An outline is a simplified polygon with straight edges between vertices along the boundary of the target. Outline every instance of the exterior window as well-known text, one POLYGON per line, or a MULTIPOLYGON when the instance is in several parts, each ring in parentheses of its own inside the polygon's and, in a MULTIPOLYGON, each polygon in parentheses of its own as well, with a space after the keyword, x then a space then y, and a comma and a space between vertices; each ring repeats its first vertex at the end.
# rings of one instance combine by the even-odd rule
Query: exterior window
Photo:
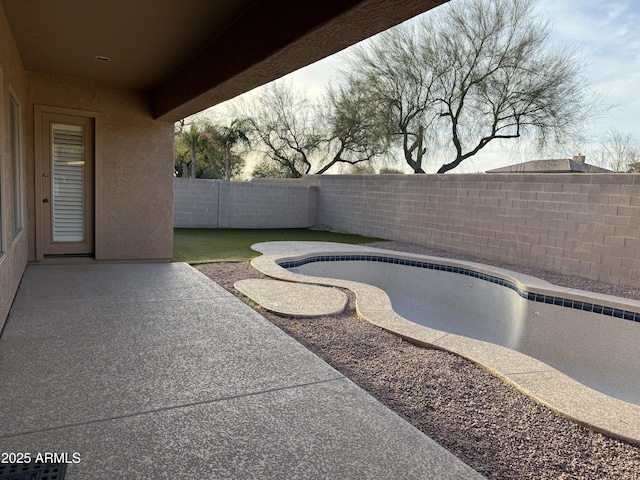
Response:
POLYGON ((12 234, 14 239, 23 228, 23 200, 22 169, 20 141, 21 137, 20 107, 13 96, 9 94, 10 104, 10 148, 12 168, 12 234))

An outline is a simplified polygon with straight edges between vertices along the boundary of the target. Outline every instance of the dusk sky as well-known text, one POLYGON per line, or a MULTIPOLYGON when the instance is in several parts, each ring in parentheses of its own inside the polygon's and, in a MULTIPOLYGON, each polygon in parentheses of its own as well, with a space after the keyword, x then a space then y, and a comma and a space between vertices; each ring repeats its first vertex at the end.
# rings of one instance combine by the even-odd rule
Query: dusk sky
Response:
MULTIPOLYGON (((640 0, 538 0, 538 7, 551 19, 554 39, 577 50, 584 61, 584 71, 602 102, 610 107, 605 114, 596 120, 585 133, 591 140, 591 144, 571 145, 548 154, 545 158, 566 158, 581 153, 586 154, 589 162, 589 155, 612 128, 624 134, 629 133, 640 142, 640 0)), ((537 159, 536 152, 510 143, 503 146, 491 144, 463 168, 455 169, 458 173, 482 171, 527 160, 537 159)), ((342 63, 341 52, 286 76, 295 87, 306 91, 309 96, 322 94, 328 82, 333 78, 342 63)))

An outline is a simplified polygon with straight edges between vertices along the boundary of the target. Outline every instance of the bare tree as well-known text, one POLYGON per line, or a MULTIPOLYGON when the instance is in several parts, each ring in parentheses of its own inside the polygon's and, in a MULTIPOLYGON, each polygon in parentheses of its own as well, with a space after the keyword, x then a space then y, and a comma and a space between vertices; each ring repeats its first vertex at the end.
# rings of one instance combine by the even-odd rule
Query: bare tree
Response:
POLYGON ((323 139, 320 152, 321 157, 317 174, 324 173, 337 164, 349 164, 353 166, 361 164, 369 164, 378 157, 384 154, 388 148, 386 137, 382 131, 384 125, 375 114, 373 106, 365 101, 363 90, 359 85, 353 83, 334 87, 329 87, 323 103, 320 108, 319 120, 322 126, 321 133, 323 139))
POLYGON ((468 0, 450 3, 427 15, 413 27, 404 27, 387 32, 358 53, 350 64, 348 81, 361 83, 369 89, 369 101, 379 105, 381 115, 387 115, 390 134, 402 138, 405 161, 417 172, 422 173, 426 138, 447 138, 449 160, 440 166, 438 173, 448 172, 476 154, 494 140, 505 140, 526 137, 537 140, 541 144, 560 141, 577 133, 577 128, 593 111, 577 57, 570 52, 553 48, 548 24, 534 8, 534 0, 468 0))
POLYGON ((623 133, 612 127, 608 132, 607 138, 601 142, 601 147, 599 153, 599 162, 602 166, 610 169, 616 172, 626 172, 633 171, 634 167, 640 160, 640 149, 638 146, 638 142, 630 132, 623 133))
POLYGON ((416 173, 424 173, 424 163, 428 140, 434 138, 431 129, 436 118, 435 110, 434 79, 435 73, 431 67, 434 55, 421 27, 408 24, 404 24, 381 34, 376 41, 355 49, 343 73, 347 83, 360 91, 361 105, 378 118, 379 123, 385 126, 384 133, 389 140, 394 140, 401 146, 405 161, 416 173))
POLYGON ((268 158, 267 163, 263 160, 255 173, 262 176, 269 173, 296 178, 309 173, 322 174, 338 164, 348 164, 353 165, 370 162, 387 151, 386 136, 380 133, 379 120, 364 101, 359 86, 352 84, 328 88, 325 98, 312 102, 302 93, 295 90, 288 82, 278 81, 271 84, 252 102, 239 104, 236 108, 236 113, 241 114, 262 154, 268 158))
POLYGON ((241 103, 235 107, 237 114, 248 127, 248 133, 254 137, 254 144, 262 147, 261 153, 274 162, 280 165, 281 169, 287 172, 287 176, 297 178, 309 173, 312 167, 312 158, 320 146, 322 138, 318 130, 315 107, 309 100, 297 92, 287 82, 273 82, 265 88, 259 96, 250 102, 241 103))
POLYGON ((590 110, 590 103, 586 95, 585 81, 580 72, 580 64, 575 56, 565 51, 552 48, 549 26, 535 9, 533 0, 470 0, 463 4, 453 4, 435 21, 438 26, 438 60, 439 103, 442 118, 448 121, 455 153, 454 160, 441 166, 437 173, 445 173, 477 153, 493 140, 519 138, 525 135, 533 136, 542 144, 551 141, 560 141, 574 134, 572 128, 582 123, 590 110))
POLYGON ((275 162, 268 158, 260 160, 258 163, 256 163, 251 172, 251 178, 296 178, 298 177, 292 177, 290 170, 286 169, 279 163, 275 162))
POLYGON ((640 161, 635 161, 628 165, 627 171, 625 172, 630 173, 640 173, 640 161))

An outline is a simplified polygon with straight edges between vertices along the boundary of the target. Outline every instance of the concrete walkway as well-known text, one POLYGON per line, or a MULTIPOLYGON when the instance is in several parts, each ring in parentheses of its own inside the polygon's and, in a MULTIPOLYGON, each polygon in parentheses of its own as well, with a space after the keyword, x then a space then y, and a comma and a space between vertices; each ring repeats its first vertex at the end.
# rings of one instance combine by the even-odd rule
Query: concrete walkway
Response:
POLYGON ((483 478, 227 292, 186 264, 148 264, 136 265, 29 266, 26 272, 0 340, 0 452, 65 453, 81 462, 69 465, 65 479, 268 479, 272 478, 351 479, 422 478, 467 480, 483 478))

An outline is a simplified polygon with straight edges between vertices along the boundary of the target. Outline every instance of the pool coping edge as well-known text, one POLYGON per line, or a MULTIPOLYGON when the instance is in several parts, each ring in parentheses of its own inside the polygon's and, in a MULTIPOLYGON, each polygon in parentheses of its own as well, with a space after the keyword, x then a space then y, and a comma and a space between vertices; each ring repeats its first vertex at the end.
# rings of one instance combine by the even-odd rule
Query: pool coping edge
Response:
POLYGON ((373 252, 404 259, 435 260, 439 263, 467 268, 503 278, 526 290, 538 293, 559 294, 573 298, 596 298, 602 301, 620 303, 640 308, 640 302, 616 297, 557 286, 537 278, 478 263, 346 244, 315 244, 300 248, 304 242, 288 242, 296 245, 301 251, 297 253, 287 252, 285 242, 268 242, 251 247, 264 254, 251 261, 252 266, 266 275, 279 280, 298 283, 305 283, 349 289, 356 295, 356 309, 358 316, 383 329, 421 346, 447 351, 472 362, 556 413, 592 430, 640 446, 640 406, 617 399, 590 388, 536 359, 505 347, 421 326, 402 317, 395 312, 387 295, 382 289, 366 284, 352 281, 310 276, 293 273, 281 267, 278 263, 322 255, 353 255, 355 251, 373 252), (275 243, 282 244, 279 254, 263 246, 275 243))

